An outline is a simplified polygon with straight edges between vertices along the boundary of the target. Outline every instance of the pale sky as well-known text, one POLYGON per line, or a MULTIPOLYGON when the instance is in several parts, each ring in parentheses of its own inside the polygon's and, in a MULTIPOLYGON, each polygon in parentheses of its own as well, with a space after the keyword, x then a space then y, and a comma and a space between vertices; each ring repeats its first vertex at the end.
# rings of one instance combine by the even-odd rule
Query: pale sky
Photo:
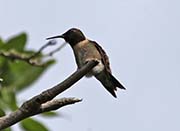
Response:
MULTIPOLYGON (((180 131, 180 106, 179 102, 180 98, 180 50, 180 40, 179 36, 180 32, 180 0, 113 0, 109 1, 101 0, 90 0, 92 1, 78 0, 73 1, 67 0, 62 1, 56 0, 33 0, 29 1, 19 0, 1 0, 0 9, 0 36, 5 39, 23 31, 27 32, 29 36, 28 43, 28 48, 37 49, 45 43, 45 38, 51 36, 60 34, 72 27, 77 27, 81 29, 89 39, 97 41, 105 50, 109 56, 110 61, 113 74, 126 86, 127 90, 125 91, 118 90, 117 94, 118 98, 114 99, 102 86, 98 81, 93 78, 83 78, 71 88, 57 97, 73 97, 82 98, 83 102, 71 106, 65 107, 57 111, 64 117, 58 117, 50 119, 46 118, 44 119, 37 117, 38 120, 42 120, 52 131, 62 130, 63 131, 138 131, 180 131)), ((70 46, 66 46, 63 50, 53 56, 59 61, 53 66, 34 84, 30 88, 19 95, 19 102, 22 103, 23 101, 60 82, 76 70, 76 66, 73 54, 70 46)), ((63 43, 63 40, 58 40, 59 44, 63 43)), ((18 131, 18 126, 13 126, 18 131)))

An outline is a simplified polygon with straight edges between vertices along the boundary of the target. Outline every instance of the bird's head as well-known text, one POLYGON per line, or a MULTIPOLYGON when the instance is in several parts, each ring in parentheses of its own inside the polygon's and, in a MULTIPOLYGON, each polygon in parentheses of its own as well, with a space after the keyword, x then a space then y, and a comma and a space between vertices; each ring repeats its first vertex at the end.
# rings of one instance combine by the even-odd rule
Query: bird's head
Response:
POLYGON ((79 42, 85 40, 86 39, 84 35, 81 31, 82 30, 80 30, 76 28, 72 28, 70 29, 61 35, 47 38, 47 39, 62 38, 68 43, 72 46, 73 46, 79 42))

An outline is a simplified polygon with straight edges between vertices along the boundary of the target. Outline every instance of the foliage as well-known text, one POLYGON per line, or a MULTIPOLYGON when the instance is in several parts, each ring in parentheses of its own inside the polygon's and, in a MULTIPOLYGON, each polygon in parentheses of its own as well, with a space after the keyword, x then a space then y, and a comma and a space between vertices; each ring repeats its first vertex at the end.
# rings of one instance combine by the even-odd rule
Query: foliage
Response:
MULTIPOLYGON (((56 61, 52 60, 47 61, 45 66, 35 66, 31 65, 25 61, 17 60, 13 59, 9 59, 2 56, 0 56, 0 116, 3 116, 7 114, 7 111, 13 111, 17 109, 18 107, 18 101, 16 95, 21 91, 28 88, 32 84, 50 67, 50 66, 56 61)), ((22 33, 18 35, 11 38, 4 42, 1 38, 0 41, 0 51, 6 52, 10 52, 14 51, 19 53, 20 54, 25 55, 29 55, 29 56, 35 53, 35 51, 29 50, 28 51, 25 47, 27 42, 27 37, 26 33, 22 33)), ((24 120, 20 123, 23 130, 28 131, 35 130, 47 131, 48 129, 42 124, 36 120, 32 118, 27 118, 29 119, 24 120)), ((43 54, 41 54, 36 58, 39 62, 42 58, 43 54)), ((49 113, 49 115, 45 115, 51 117, 57 115, 56 113, 49 113)), ((9 131, 13 129, 8 128, 3 131, 9 131)))
POLYGON ((35 120, 31 118, 28 118, 22 121, 21 122, 20 124, 22 128, 26 131, 48 131, 48 129, 41 123, 36 120, 35 120))

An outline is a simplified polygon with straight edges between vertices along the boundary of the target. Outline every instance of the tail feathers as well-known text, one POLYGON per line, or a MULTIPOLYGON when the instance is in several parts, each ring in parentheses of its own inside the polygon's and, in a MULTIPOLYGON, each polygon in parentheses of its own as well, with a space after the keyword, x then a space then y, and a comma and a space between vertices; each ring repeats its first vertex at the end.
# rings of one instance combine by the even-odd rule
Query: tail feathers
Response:
POLYGON ((123 89, 125 90, 126 88, 114 77, 110 72, 109 75, 113 85, 116 87, 120 87, 118 88, 123 89))
POLYGON ((117 88, 115 87, 118 87, 122 89, 126 89, 125 88, 121 83, 120 85, 120 82, 110 73, 107 74, 107 71, 105 75, 104 73, 106 72, 103 72, 95 76, 102 84, 109 92, 110 93, 116 98, 117 97, 115 91, 117 91, 117 88))
POLYGON ((116 91, 116 87, 112 87, 111 85, 111 87, 106 85, 103 86, 109 91, 109 94, 110 92, 112 96, 113 95, 116 99, 117 97, 115 91, 116 91))

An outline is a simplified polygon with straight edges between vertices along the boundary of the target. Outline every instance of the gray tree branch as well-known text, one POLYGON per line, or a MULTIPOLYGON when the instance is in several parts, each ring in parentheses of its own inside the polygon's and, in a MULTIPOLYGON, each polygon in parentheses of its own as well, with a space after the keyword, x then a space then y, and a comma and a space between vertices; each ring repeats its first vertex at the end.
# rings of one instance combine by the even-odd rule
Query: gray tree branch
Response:
POLYGON ((11 126, 24 119, 37 114, 53 110, 55 110, 63 106, 77 102, 81 101, 82 100, 72 98, 68 98, 59 100, 51 100, 59 94, 71 87, 71 86, 79 80, 85 75, 94 67, 99 63, 96 61, 89 61, 89 62, 80 69, 79 69, 76 71, 61 83, 45 91, 44 91, 38 95, 23 103, 21 107, 15 111, 7 115, 0 118, 0 130, 4 129, 11 126))
MULTIPOLYGON (((39 62, 40 61, 36 58, 42 53, 43 50, 49 46, 55 45, 56 43, 57 42, 53 40, 51 41, 50 41, 41 47, 38 51, 31 55, 30 56, 21 52, 17 52, 16 50, 3 51, 2 49, 0 52, 0 56, 4 57, 11 60, 20 60, 25 62, 31 65, 36 66, 45 66, 46 64, 46 62, 43 63, 39 62)), ((61 49, 57 49, 57 50, 53 52, 49 52, 51 53, 45 56, 51 56, 55 53, 61 49)))

